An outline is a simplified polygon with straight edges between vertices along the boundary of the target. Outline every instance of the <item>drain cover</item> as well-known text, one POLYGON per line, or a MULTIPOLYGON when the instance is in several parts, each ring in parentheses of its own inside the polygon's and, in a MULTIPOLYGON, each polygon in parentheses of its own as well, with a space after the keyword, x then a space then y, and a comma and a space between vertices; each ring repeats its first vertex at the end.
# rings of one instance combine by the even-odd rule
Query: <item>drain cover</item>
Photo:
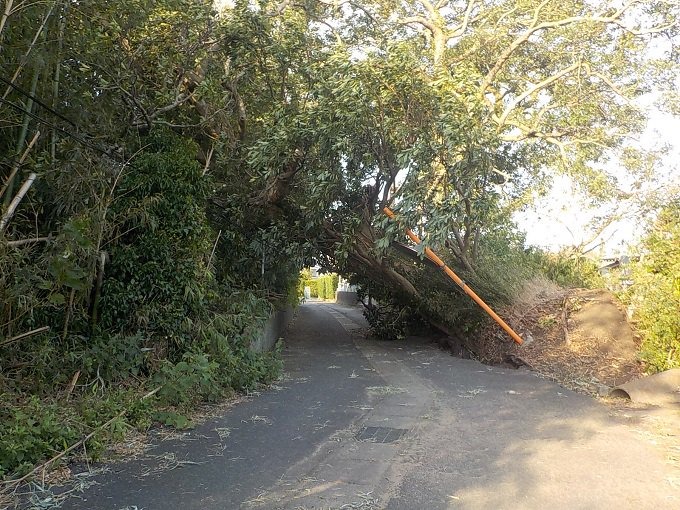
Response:
POLYGON ((370 426, 366 427, 362 427, 357 433, 355 437, 358 441, 368 441, 378 443, 391 443, 396 441, 408 432, 408 429, 400 429, 388 427, 383 427, 370 426))

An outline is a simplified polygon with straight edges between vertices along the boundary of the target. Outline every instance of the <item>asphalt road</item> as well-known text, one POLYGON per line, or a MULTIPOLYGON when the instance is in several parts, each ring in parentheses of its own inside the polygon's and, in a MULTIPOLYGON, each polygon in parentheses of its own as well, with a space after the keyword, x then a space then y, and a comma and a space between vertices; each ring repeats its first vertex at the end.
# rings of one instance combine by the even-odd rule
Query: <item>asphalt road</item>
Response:
POLYGON ((285 377, 272 388, 240 404, 173 441, 162 441, 138 460, 112 465, 109 472, 88 479, 96 483, 61 506, 66 509, 140 510, 165 509, 395 509, 646 509, 680 509, 680 471, 665 459, 666 452, 637 429, 635 420, 613 416, 607 407, 587 397, 568 391, 527 371, 495 368, 455 358, 424 341, 389 343, 367 341, 356 332, 363 322, 358 310, 334 305, 312 303, 302 306, 285 343, 285 377))

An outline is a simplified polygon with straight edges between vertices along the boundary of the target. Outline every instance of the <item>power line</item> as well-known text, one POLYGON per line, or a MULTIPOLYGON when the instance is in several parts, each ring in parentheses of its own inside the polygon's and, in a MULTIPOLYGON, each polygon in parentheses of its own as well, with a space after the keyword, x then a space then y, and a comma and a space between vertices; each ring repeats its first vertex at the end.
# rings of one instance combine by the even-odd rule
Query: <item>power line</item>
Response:
POLYGON ((74 127, 77 127, 75 123, 47 105, 41 100, 35 96, 31 94, 13 82, 4 78, 5 77, 0 76, 0 81, 1 81, 14 89, 18 92, 44 108, 50 112, 54 115, 68 123, 74 127))
POLYGON ((41 117, 7 100, 0 97, 0 101, 17 111, 25 114, 44 125, 60 132, 72 138, 84 146, 89 148, 106 156, 117 161, 122 162, 121 159, 111 154, 109 151, 96 146, 88 142, 81 137, 44 119, 41 117))

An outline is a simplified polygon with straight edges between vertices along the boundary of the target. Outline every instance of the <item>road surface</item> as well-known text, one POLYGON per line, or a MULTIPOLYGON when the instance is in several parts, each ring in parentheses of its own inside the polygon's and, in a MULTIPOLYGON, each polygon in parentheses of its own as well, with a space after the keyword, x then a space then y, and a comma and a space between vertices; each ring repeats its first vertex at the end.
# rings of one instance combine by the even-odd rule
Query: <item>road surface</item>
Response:
POLYGON ((109 471, 91 479, 96 483, 66 502, 61 508, 116 510, 197 509, 404 509, 680 509, 680 471, 666 460, 664 451, 638 431, 633 420, 615 416, 604 405, 538 377, 528 371, 497 368, 455 358, 426 341, 374 342, 361 337, 362 318, 358 309, 320 303, 301 305, 296 321, 286 337, 285 376, 276 385, 175 440, 161 442, 139 459, 111 466, 109 471))

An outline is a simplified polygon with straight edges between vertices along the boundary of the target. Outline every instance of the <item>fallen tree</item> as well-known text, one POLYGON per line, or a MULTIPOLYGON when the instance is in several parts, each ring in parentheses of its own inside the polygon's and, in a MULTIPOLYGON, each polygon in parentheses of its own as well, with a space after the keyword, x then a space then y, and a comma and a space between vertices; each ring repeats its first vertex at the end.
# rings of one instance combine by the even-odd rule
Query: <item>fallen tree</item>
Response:
POLYGON ((240 92, 254 122, 242 143, 241 157, 225 175, 232 176, 246 167, 256 188, 251 202, 263 211, 247 219, 259 229, 276 228, 272 218, 285 221, 288 240, 306 248, 330 270, 351 276, 373 289, 384 289, 383 298, 399 300, 446 332, 459 326, 467 306, 454 289, 427 274, 427 269, 389 250, 402 229, 387 223, 380 210, 387 204, 424 236, 425 245, 435 248, 492 302, 506 304, 517 289, 512 273, 523 271, 493 260, 492 251, 505 244, 511 252, 522 244, 510 221, 514 212, 526 206, 533 195, 548 187, 551 175, 568 174, 596 199, 607 200, 618 195, 618 176, 602 169, 628 137, 644 127, 644 116, 633 100, 645 90, 651 68, 670 78, 671 67, 652 60, 642 51, 650 40, 677 32, 677 8, 666 2, 627 2, 618 7, 597 7, 578 2, 463 2, 455 4, 417 0, 395 6, 381 3, 317 2, 298 7, 285 3, 261 14, 239 5, 222 12, 227 25, 250 27, 233 46, 241 60, 231 60, 231 70, 249 85, 240 92), (264 39, 277 58, 263 59, 255 49, 264 39))

